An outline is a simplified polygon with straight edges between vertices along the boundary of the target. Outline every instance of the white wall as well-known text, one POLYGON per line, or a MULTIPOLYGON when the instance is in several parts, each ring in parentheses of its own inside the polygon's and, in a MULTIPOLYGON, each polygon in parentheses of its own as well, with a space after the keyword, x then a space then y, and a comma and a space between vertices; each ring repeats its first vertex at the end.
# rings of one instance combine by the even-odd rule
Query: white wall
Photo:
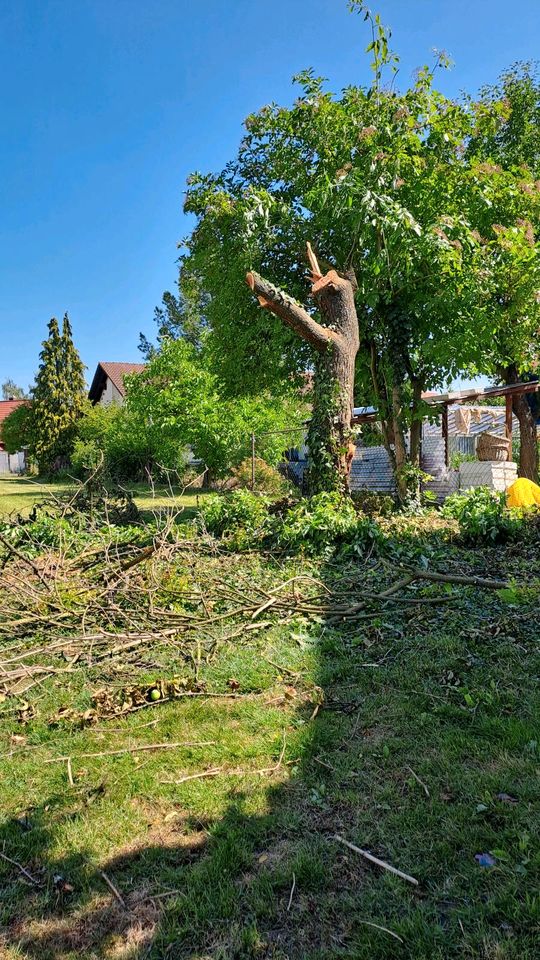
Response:
POLYGON ((104 391, 99 402, 102 405, 109 405, 112 403, 122 404, 124 399, 120 393, 109 378, 107 377, 105 390, 104 391))
POLYGON ((23 451, 11 455, 4 451, 0 451, 0 474, 15 473, 15 474, 22 473, 25 468, 25 456, 23 451))

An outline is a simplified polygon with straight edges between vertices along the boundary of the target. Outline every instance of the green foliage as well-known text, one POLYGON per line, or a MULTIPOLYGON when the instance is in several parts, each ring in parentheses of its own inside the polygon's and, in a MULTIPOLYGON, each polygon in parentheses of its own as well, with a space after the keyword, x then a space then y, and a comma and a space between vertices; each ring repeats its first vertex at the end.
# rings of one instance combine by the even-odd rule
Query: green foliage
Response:
POLYGON ((477 457, 473 454, 468 454, 459 452, 455 452, 450 456, 450 460, 449 465, 452 470, 459 470, 461 463, 468 462, 472 462, 476 461, 477 457))
POLYGON ((357 553, 379 541, 380 532, 375 523, 367 517, 358 515, 351 500, 336 493, 321 493, 292 505, 288 504, 283 514, 271 514, 268 508, 268 501, 247 491, 236 491, 229 495, 214 498, 205 505, 202 512, 206 528, 217 535, 226 537, 233 548, 258 546, 264 543, 273 544, 287 552, 315 554, 327 549, 338 549, 345 545, 353 547, 357 553))
POLYGON ((10 378, 2 383, 2 399, 6 400, 15 399, 27 399, 27 394, 23 388, 19 386, 10 378))
MULTIPOLYGON (((511 67, 496 86, 483 88, 480 97, 451 100, 435 88, 435 72, 450 65, 444 53, 436 53, 434 66, 423 66, 408 89, 398 89, 393 82, 398 60, 390 45, 390 32, 361 0, 351 0, 349 9, 362 13, 372 37, 367 47, 374 79, 369 87, 348 86, 335 97, 310 69, 296 76, 301 92, 292 106, 268 105, 246 118, 246 131, 236 156, 221 172, 190 177, 185 208, 198 219, 180 259, 180 277, 198 277, 216 368, 230 392, 250 392, 269 384, 275 389, 314 362, 309 348, 289 329, 260 310, 243 284, 246 270, 252 268, 302 302, 306 297, 305 265, 299 253, 308 237, 315 241, 322 270, 332 266, 356 276, 361 347, 356 362, 357 401, 376 404, 395 472, 400 499, 407 500, 407 482, 417 495, 417 477, 398 472, 410 460, 417 464, 416 444, 409 453, 403 439, 425 412, 421 391, 442 386, 465 370, 503 377, 510 363, 521 373, 534 369, 538 358, 540 259, 538 252, 540 149, 540 84, 530 65, 511 67)), ((313 425, 314 460, 323 486, 331 486, 329 452, 316 449, 321 423, 313 425)))
POLYGON ((494 543, 503 542, 517 535, 523 529, 523 519, 518 513, 507 508, 505 493, 497 493, 486 487, 480 487, 461 493, 456 493, 446 499, 442 512, 444 517, 457 520, 461 537, 467 542, 476 543, 483 542, 494 543))
MULTIPOLYGON (((205 298, 196 278, 187 274, 179 278, 178 289, 178 295, 167 291, 163 294, 162 305, 154 310, 154 321, 157 326, 157 336, 158 350, 168 339, 183 339, 198 350, 203 346, 207 325, 204 314, 205 298)), ((141 332, 139 348, 148 361, 156 352, 156 347, 141 332)))
POLYGON ((309 555, 346 548, 357 554, 361 554, 382 543, 382 534, 376 522, 369 517, 358 513, 351 499, 336 492, 330 493, 324 492, 291 504, 277 505, 278 510, 272 510, 268 499, 246 490, 236 490, 229 494, 208 498, 201 510, 202 521, 206 529, 217 536, 223 537, 231 549, 247 549, 264 545, 273 546, 288 553, 303 553, 309 555))
POLYGON ((44 341, 40 357, 40 364, 32 392, 29 453, 37 462, 40 472, 50 472, 66 465, 72 450, 77 422, 84 412, 86 402, 85 395, 84 368, 73 342, 70 323, 66 313, 64 317, 61 335, 55 317, 48 323, 49 337, 44 341))
POLYGON ((31 413, 29 405, 21 405, 13 410, 11 414, 3 421, 0 427, 0 437, 7 451, 12 454, 24 449, 30 444, 32 438, 31 427, 31 413))
POLYGON ((120 406, 113 404, 105 406, 99 404, 93 407, 89 406, 77 426, 77 434, 70 463, 76 476, 83 476, 101 466, 109 478, 136 480, 171 473, 183 474, 187 457, 185 449, 171 438, 164 434, 148 419, 142 419, 127 405, 120 406))
POLYGON ((126 410, 159 448, 170 451, 190 447, 196 457, 207 466, 212 478, 224 478, 249 455, 251 450, 251 434, 255 432, 257 454, 273 466, 281 460, 284 449, 297 441, 301 435, 303 405, 297 394, 290 390, 276 398, 267 393, 234 398, 227 395, 213 370, 208 352, 198 353, 192 345, 183 340, 167 340, 149 362, 143 373, 129 379, 126 401, 126 410))
POLYGON ((270 530, 269 499, 245 489, 239 489, 227 494, 209 496, 201 508, 201 519, 204 526, 209 532, 217 536, 226 538, 232 549, 248 548, 261 543, 270 530))
POLYGON ((509 372, 513 369, 518 376, 535 369, 539 356, 537 331, 540 321, 540 259, 538 253, 538 239, 540 224, 540 139, 538 122, 540 115, 540 84, 532 66, 526 63, 515 65, 505 72, 496 84, 482 88, 480 100, 469 103, 477 122, 467 145, 466 159, 477 186, 478 200, 474 211, 475 223, 481 239, 480 266, 483 272, 485 302, 483 309, 463 332, 471 351, 474 370, 499 377, 510 383, 509 372))
MULTIPOLYGON (((255 491, 273 497, 284 496, 290 492, 290 485, 278 470, 267 463, 263 459, 256 457, 255 462, 255 491)), ((232 479, 239 487, 250 488, 252 481, 252 460, 248 458, 232 471, 232 479)))
POLYGON ((351 491, 351 498, 357 510, 369 516, 390 516, 396 511, 396 502, 392 496, 367 489, 361 489, 351 491))
MULTIPOLYGON (((310 452, 308 467, 304 478, 308 490, 313 493, 334 491, 344 494, 344 478, 340 471, 336 470, 336 464, 339 460, 341 440, 330 427, 337 420, 339 401, 339 383, 331 376, 325 356, 316 355, 314 363, 316 369, 312 397, 312 413, 308 428, 307 444, 310 452)), ((343 438, 344 443, 349 438, 343 438)))
POLYGON ((380 542, 381 534, 377 525, 371 518, 358 514, 351 499, 336 493, 322 492, 293 506, 285 515, 276 535, 276 540, 279 545, 293 552, 318 553, 322 550, 347 545, 351 546, 355 552, 361 553, 380 542))

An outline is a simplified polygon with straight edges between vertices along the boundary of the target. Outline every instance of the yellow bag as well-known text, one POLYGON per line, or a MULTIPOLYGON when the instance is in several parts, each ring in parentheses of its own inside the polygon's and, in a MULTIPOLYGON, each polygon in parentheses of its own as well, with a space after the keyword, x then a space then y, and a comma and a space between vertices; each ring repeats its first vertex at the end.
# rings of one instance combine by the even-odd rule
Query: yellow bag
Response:
POLYGON ((540 486, 526 478, 518 478, 508 489, 506 495, 508 507, 512 507, 527 508, 536 506, 540 507, 540 486))

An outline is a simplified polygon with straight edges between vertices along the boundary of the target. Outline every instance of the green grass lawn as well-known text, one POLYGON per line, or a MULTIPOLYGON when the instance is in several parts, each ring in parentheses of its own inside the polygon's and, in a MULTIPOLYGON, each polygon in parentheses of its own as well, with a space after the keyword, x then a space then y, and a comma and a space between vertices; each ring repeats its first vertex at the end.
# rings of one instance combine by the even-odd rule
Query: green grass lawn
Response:
MULTIPOLYGON (((539 883, 539 583, 534 566, 535 547, 515 545, 465 551, 427 523, 400 521, 400 553, 367 560, 286 561, 258 554, 225 554, 205 545, 170 556, 156 603, 165 619, 177 610, 205 610, 214 624, 156 647, 149 638, 128 657, 83 664, 68 653, 58 662, 63 671, 0 703, 0 747, 4 772, 0 785, 0 889, 0 955, 4 958, 132 960, 261 960, 532 960, 538 956, 540 908, 539 883), (353 619, 341 622, 323 610, 339 602, 354 604, 400 579, 400 565, 413 559, 438 570, 507 578, 526 588, 503 592, 420 582, 353 619), (147 701, 145 710, 83 726, 75 715, 57 716, 61 706, 84 713, 97 689, 125 698, 133 686, 152 688, 175 676, 192 685, 196 694, 165 702, 147 701), (255 617, 246 603, 264 604, 269 590, 299 574, 309 578, 289 587, 292 609, 269 607, 255 617), (335 840, 337 834, 418 880, 416 886, 371 863, 335 840), (135 750, 150 744, 181 744, 170 749, 135 750), (475 857, 488 853, 492 866, 481 866, 475 857)), ((136 566, 136 584, 155 583, 159 566, 136 566)), ((12 637, 4 635, 2 661, 18 655, 12 637)), ((59 633, 37 629, 33 641, 44 644, 59 633)))
MULTIPOLYGON (((13 514, 28 515, 34 505, 52 497, 63 497, 75 487, 67 482, 44 483, 37 478, 9 475, 0 475, 0 517, 6 517, 13 514)), ((178 487, 157 486, 152 488, 143 483, 134 483, 126 482, 125 487, 133 496, 136 504, 144 514, 148 515, 155 511, 183 509, 185 518, 191 518, 196 512, 199 504, 206 494, 202 492, 198 488, 181 492, 178 487)))

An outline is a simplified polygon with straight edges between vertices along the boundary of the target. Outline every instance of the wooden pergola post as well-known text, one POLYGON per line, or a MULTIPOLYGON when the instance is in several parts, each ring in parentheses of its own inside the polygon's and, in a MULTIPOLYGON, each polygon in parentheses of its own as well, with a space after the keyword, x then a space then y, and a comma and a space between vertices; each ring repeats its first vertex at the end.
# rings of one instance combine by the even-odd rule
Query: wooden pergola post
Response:
POLYGON ((444 448, 445 466, 449 467, 449 432, 448 403, 444 403, 442 413, 442 435, 444 443, 444 448))
MULTIPOLYGON (((512 394, 505 394, 505 431, 506 437, 511 443, 512 439, 512 426, 513 428, 512 419, 513 411, 512 394)), ((512 448, 510 447, 508 456, 508 460, 512 460, 512 448)))

